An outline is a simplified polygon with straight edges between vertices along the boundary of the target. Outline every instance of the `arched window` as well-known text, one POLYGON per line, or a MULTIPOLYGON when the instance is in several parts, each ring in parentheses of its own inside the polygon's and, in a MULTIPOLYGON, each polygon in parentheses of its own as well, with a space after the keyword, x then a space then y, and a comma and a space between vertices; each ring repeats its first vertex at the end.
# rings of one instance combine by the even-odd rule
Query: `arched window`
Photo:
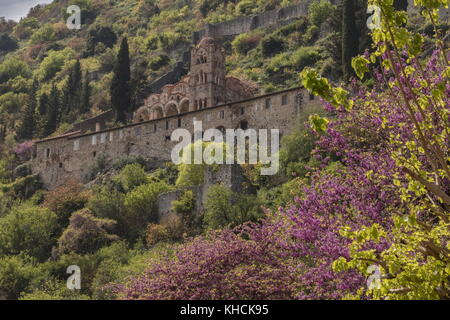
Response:
POLYGON ((207 105, 207 101, 208 101, 206 97, 204 100, 204 106, 206 109, 207 105))

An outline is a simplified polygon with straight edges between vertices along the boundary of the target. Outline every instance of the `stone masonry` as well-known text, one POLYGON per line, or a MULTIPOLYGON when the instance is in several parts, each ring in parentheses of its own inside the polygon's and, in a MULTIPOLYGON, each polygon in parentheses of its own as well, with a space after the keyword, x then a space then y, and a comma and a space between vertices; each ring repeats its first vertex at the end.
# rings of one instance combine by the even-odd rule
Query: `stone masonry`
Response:
POLYGON ((32 172, 39 174, 45 187, 51 189, 69 180, 88 181, 88 177, 98 158, 102 155, 106 160, 113 161, 125 155, 139 155, 156 162, 170 161, 172 148, 178 143, 171 140, 172 131, 178 128, 185 128, 193 134, 193 120, 203 121, 203 131, 213 128, 223 131, 227 129, 279 129, 281 135, 289 134, 298 122, 298 116, 301 109, 320 104, 318 100, 309 95, 305 89, 299 87, 258 96, 256 88, 253 84, 225 75, 222 50, 213 38, 205 38, 192 51, 192 59, 195 59, 188 77, 177 84, 166 86, 160 95, 151 95, 144 106, 138 109, 134 116, 134 123, 123 127, 113 128, 105 128, 99 125, 96 132, 86 133, 81 129, 60 136, 37 141, 34 148, 31 164, 32 172))

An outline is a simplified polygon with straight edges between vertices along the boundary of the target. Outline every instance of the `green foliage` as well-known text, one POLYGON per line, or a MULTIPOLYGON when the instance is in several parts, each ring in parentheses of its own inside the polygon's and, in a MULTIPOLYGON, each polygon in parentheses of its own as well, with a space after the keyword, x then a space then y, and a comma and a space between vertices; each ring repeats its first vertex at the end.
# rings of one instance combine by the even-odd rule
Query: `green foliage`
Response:
POLYGON ((164 182, 158 182, 154 183, 146 184, 136 187, 125 195, 125 209, 126 207, 125 219, 129 232, 129 238, 134 242, 143 231, 148 223, 157 221, 158 217, 157 212, 157 197, 162 193, 170 191, 172 188, 164 182))
POLYGON ((311 66, 321 58, 321 56, 315 47, 301 47, 294 52, 291 57, 292 64, 295 68, 297 70, 301 70, 307 66, 311 66))
POLYGON ((236 195, 228 188, 222 185, 214 185, 208 190, 205 205, 205 211, 203 219, 208 229, 219 229, 227 226, 232 227, 236 226, 248 221, 255 221, 262 216, 259 202, 256 197, 248 195, 236 195))
POLYGON ((0 34, 0 52, 7 52, 16 50, 18 47, 17 41, 9 36, 8 34, 0 34))
POLYGON ((54 234, 57 230, 57 218, 55 214, 48 209, 25 204, 19 206, 13 207, 10 213, 0 219, 0 255, 11 255, 26 254, 37 259, 39 261, 44 261, 50 256, 51 248, 55 244, 54 234))
POLYGON ((30 257, 15 255, 17 256, 0 256, 0 299, 18 299, 20 296, 37 278, 46 276, 42 269, 33 264, 32 263, 30 257))
POLYGON ((75 56, 75 52, 70 48, 65 48, 64 50, 58 51, 49 51, 47 55, 44 59, 39 66, 39 68, 34 71, 34 76, 40 81, 46 82, 53 79, 62 69, 66 66, 72 65, 72 60, 75 56))
POLYGON ((193 191, 191 190, 186 190, 179 199, 172 202, 172 207, 175 212, 181 214, 187 214, 192 213, 192 212, 195 208, 196 197, 195 196, 193 191))
POLYGON ((204 182, 205 165, 201 164, 180 164, 179 167, 179 175, 176 182, 176 187, 184 187, 200 185, 204 182))
POLYGON ((20 76, 26 78, 30 76, 30 71, 28 65, 24 62, 16 57, 9 57, 3 61, 0 65, 0 83, 3 83, 20 76))
POLYGON ((93 253, 119 238, 115 235, 109 233, 113 231, 116 223, 114 220, 95 218, 88 209, 84 209, 77 212, 73 213, 70 219, 69 225, 58 240, 58 245, 52 254, 57 257, 68 253, 87 254, 93 253))
POLYGON ((149 63, 149 67, 153 70, 156 71, 169 64, 170 60, 170 59, 167 55, 163 54, 161 55, 159 55, 152 58, 149 63))
POLYGON ((73 213, 83 208, 89 199, 89 193, 83 190, 83 186, 75 181, 67 181, 65 184, 51 191, 47 192, 44 196, 44 201, 43 206, 49 209, 57 215, 57 220, 61 231, 67 227, 69 223, 69 219, 72 214, 73 213))
POLYGON ((145 168, 146 164, 146 161, 142 156, 130 155, 124 155, 115 160, 112 165, 115 170, 122 170, 126 165, 133 164, 138 164, 145 168))
POLYGON ((117 61, 114 70, 114 75, 111 83, 110 92, 112 107, 116 114, 116 121, 122 123, 126 123, 126 112, 131 111, 131 88, 130 81, 131 79, 130 62, 128 41, 125 37, 121 43, 120 49, 117 57, 117 61))
POLYGON ((238 3, 236 7, 236 11, 238 14, 245 15, 249 15, 255 12, 255 11, 258 7, 258 5, 255 1, 247 0, 243 0, 238 3))
POLYGON ((117 178, 121 185, 124 191, 128 192, 129 191, 148 182, 148 178, 143 167, 139 164, 128 164, 122 169, 117 178))
POLYGON ((261 49, 261 51, 264 57, 269 57, 273 56, 278 53, 282 52, 285 48, 285 43, 282 38, 274 35, 268 35, 270 36, 265 36, 261 41, 260 45, 261 49))
POLYGON ((30 289, 26 291, 21 293, 19 300, 25 300, 29 301, 34 300, 40 301, 45 300, 45 301, 54 300, 62 301, 63 300, 89 300, 90 298, 88 295, 80 293, 78 290, 69 290, 65 281, 55 280, 48 280, 42 283, 41 283, 35 288, 31 287, 30 289))
POLYGON ((52 24, 45 24, 40 28, 33 33, 29 41, 33 44, 38 44, 42 43, 55 41, 56 37, 56 33, 54 28, 52 24))
POLYGON ((163 181, 169 185, 175 185, 177 180, 179 171, 177 166, 171 162, 169 162, 165 164, 164 168, 160 168, 151 173, 151 178, 155 179, 159 181, 163 181))
POLYGON ((231 44, 233 49, 239 54, 241 55, 245 55, 251 50, 257 47, 259 44, 262 38, 262 36, 260 32, 252 32, 250 33, 244 33, 239 35, 235 37, 231 44))
POLYGON ((320 27, 321 24, 332 14, 335 9, 335 5, 334 7, 328 0, 315 0, 313 1, 312 1, 308 8, 308 16, 311 22, 316 26, 320 27))
MULTIPOLYGON (((9 195, 15 198, 23 199, 27 199, 30 197, 38 190, 42 187, 42 184, 39 175, 29 175, 24 177, 18 178, 10 183, 0 185, 0 191, 9 195)), ((8 177, 8 175, 5 176, 8 177)))
POLYGON ((22 116, 21 124, 18 130, 18 137, 24 140, 28 140, 32 139, 36 132, 36 124, 35 115, 37 108, 37 89, 38 85, 37 82, 34 82, 32 88, 28 97, 26 107, 22 116))
POLYGON ((117 37, 114 31, 109 26, 103 25, 96 25, 91 27, 89 31, 88 36, 86 43, 86 55, 89 56, 94 54, 97 46, 102 44, 108 48, 112 48, 117 41, 117 37))
POLYGON ((311 157, 311 152, 314 147, 316 139, 309 129, 304 126, 306 125, 301 125, 289 135, 283 137, 281 142, 280 157, 280 165, 286 175, 291 176, 295 174, 297 176, 304 177, 306 173, 305 167, 308 163, 311 157), (300 148, 297 146, 303 146, 300 148))

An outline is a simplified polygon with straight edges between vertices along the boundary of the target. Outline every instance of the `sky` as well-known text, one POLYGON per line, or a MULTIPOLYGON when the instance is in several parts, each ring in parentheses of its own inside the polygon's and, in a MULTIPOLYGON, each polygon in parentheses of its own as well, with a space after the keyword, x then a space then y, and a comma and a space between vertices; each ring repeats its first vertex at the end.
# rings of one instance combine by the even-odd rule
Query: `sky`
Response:
POLYGON ((6 19, 10 19, 14 20, 19 21, 21 17, 25 17, 31 8, 39 4, 47 4, 53 1, 51 0, 0 0, 0 17, 5 17, 6 19))

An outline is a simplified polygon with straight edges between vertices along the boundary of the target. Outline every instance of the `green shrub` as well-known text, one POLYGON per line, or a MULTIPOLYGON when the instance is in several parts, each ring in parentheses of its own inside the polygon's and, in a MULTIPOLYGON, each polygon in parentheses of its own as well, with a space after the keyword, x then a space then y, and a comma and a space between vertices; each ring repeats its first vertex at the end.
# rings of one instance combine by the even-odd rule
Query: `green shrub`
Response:
POLYGON ((127 164, 121 171, 117 178, 120 182, 123 189, 128 192, 133 189, 148 182, 148 178, 143 167, 139 164, 127 164))
POLYGON ((51 42, 56 40, 56 33, 54 28, 52 24, 45 24, 40 28, 33 33, 30 39, 31 43, 34 44, 38 44, 46 42, 51 42))
POLYGON ((48 208, 57 215, 57 220, 61 231, 66 228, 69 223, 69 219, 72 214, 73 213, 83 208, 89 199, 89 192, 84 190, 84 186, 77 182, 72 180, 73 181, 68 181, 63 185, 51 191, 47 192, 44 196, 44 201, 43 206, 48 208))
POLYGON ((165 226, 158 224, 149 224, 146 231, 146 242, 148 246, 152 246, 160 242, 166 241, 170 239, 170 236, 169 231, 165 226))
POLYGON ((328 0, 313 0, 309 6, 308 11, 308 16, 311 22, 316 26, 320 27, 321 24, 334 12, 335 8, 335 6, 331 4, 328 0))
POLYGON ((146 166, 146 161, 142 156, 130 155, 127 155, 120 157, 116 160, 113 163, 113 167, 115 170, 119 170, 123 169, 126 165, 131 164, 138 164, 145 168, 146 166))
POLYGON ((55 242, 54 236, 57 229, 57 218, 55 214, 46 208, 38 207, 25 204, 19 206, 13 207, 10 213, 0 219, 0 255, 9 255, 26 254, 37 259, 39 261, 43 261, 50 257, 51 249, 55 242))
POLYGON ((298 20, 280 28, 276 33, 284 37, 285 37, 295 32, 299 32, 304 33, 306 32, 308 25, 308 21, 303 17, 298 20))
POLYGON ((146 38, 144 42, 145 46, 148 50, 156 50, 158 49, 159 39, 158 35, 154 34, 151 34, 146 38))
POLYGON ((240 2, 239 2, 236 7, 236 12, 241 15, 249 15, 251 14, 256 12, 254 11, 258 8, 258 4, 255 1, 251 0, 244 0, 240 2))
POLYGON ((19 300, 39 300, 37 301, 48 300, 89 300, 90 298, 88 295, 80 293, 78 290, 72 290, 68 289, 65 281, 52 279, 44 282, 37 287, 27 292, 22 293, 19 300))
POLYGON ((96 157, 95 162, 93 166, 90 170, 89 176, 89 180, 93 180, 98 175, 104 173, 107 168, 108 164, 108 162, 106 154, 102 153, 96 157))
POLYGON ((280 37, 275 35, 270 35, 265 37, 261 40, 261 41, 260 45, 262 54, 266 57, 270 57, 275 55, 285 50, 285 44, 284 40, 280 37))
POLYGON ((178 168, 174 163, 170 162, 166 163, 164 168, 159 168, 152 173, 151 176, 152 178, 157 180, 158 181, 162 181, 170 185, 175 185, 179 173, 178 168))
POLYGON ((195 209, 195 205, 196 199, 194 192, 191 190, 186 190, 179 199, 172 202, 172 207, 175 212, 181 214, 186 214, 190 213, 195 209))
POLYGON ((311 44, 317 40, 319 36, 320 32, 320 30, 317 26, 313 25, 314 26, 310 26, 307 30, 304 37, 305 43, 307 43, 311 44))
POLYGON ((259 44, 262 38, 261 34, 252 32, 254 33, 246 33, 238 35, 232 42, 232 47, 235 51, 241 55, 245 55, 251 50, 257 47, 259 44))
POLYGON ((205 205, 204 221, 208 229, 219 229, 228 226, 233 227, 249 221, 255 221, 263 216, 258 199, 254 196, 248 195, 239 195, 235 194, 228 188, 222 185, 214 185, 208 190, 205 205))
POLYGON ((20 178, 19 178, 12 182, 8 184, 1 185, 1 192, 7 193, 16 198, 27 199, 30 197, 38 190, 42 187, 42 183, 38 175, 32 175, 20 178))
POLYGON ((0 299, 5 300, 13 300, 18 299, 23 292, 28 289, 29 286, 40 278, 45 278, 46 276, 41 269, 32 264, 30 259, 26 257, 16 256, 5 256, 0 258, 0 299))
POLYGON ((0 34, 0 51, 7 52, 16 50, 18 47, 17 41, 9 36, 8 34, 0 34))
POLYGON ((125 215, 125 222, 128 227, 129 233, 129 239, 134 242, 137 238, 145 229, 148 223, 152 222, 153 223, 157 222, 158 218, 157 211, 157 196, 172 189, 172 188, 164 182, 158 182, 156 183, 145 184, 135 188, 126 194, 125 199, 125 206, 126 210, 125 215))
POLYGON ((30 75, 30 71, 28 66, 25 62, 14 56, 12 56, 5 59, 0 65, 0 83, 3 83, 20 76, 27 79, 30 75))
POLYGON ((296 70, 300 71, 307 66, 311 66, 316 62, 320 60, 321 56, 319 52, 313 47, 302 47, 297 50, 291 55, 291 62, 293 66, 294 66, 296 70))
POLYGON ((92 214, 89 209, 84 209, 72 214, 69 225, 59 239, 57 248, 54 250, 53 255, 57 257, 68 253, 87 254, 93 253, 114 241, 119 240, 116 235, 111 234, 116 224, 115 220, 95 218, 92 214))

